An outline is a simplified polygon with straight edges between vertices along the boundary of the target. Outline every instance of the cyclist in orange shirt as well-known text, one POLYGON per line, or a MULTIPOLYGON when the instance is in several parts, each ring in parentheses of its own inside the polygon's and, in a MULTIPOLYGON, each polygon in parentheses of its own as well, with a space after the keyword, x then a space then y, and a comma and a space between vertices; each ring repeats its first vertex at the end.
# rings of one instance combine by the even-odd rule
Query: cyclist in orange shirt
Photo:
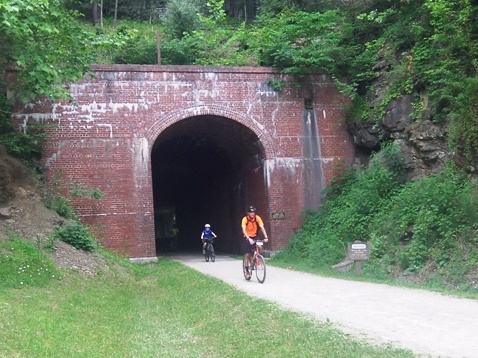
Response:
POLYGON ((247 215, 243 217, 241 222, 242 230, 244 238, 243 240, 242 249, 244 256, 244 261, 247 266, 245 267, 246 275, 250 276, 247 265, 249 267, 251 256, 251 252, 255 249, 257 237, 258 228, 260 228, 262 233, 264 237, 264 241, 268 243, 268 236, 266 232, 262 218, 258 215, 256 215, 256 208, 250 205, 247 211, 247 215))

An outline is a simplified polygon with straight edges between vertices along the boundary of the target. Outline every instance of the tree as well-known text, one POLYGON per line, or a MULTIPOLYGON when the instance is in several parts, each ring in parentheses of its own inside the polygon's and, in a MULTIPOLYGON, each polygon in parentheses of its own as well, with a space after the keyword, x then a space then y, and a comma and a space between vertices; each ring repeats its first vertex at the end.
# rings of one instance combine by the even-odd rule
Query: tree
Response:
POLYGON ((92 41, 91 33, 83 29, 77 20, 79 14, 75 11, 66 10, 60 0, 0 0, 0 35, 2 39, 0 50, 0 69, 3 73, 7 64, 16 67, 19 84, 15 89, 17 96, 22 100, 27 101, 36 96, 47 96, 53 98, 63 98, 68 95, 63 85, 69 81, 75 81, 82 77, 87 70, 93 58, 90 48, 92 41))

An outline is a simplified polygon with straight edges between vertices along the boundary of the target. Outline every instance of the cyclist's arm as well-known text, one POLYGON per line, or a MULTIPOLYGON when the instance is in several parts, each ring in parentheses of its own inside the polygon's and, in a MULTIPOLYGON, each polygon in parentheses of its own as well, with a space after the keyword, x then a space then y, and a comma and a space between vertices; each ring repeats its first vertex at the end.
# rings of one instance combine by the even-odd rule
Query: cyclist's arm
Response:
POLYGON ((243 234, 246 239, 248 238, 248 236, 245 229, 246 229, 246 226, 242 226, 242 230, 243 234))
POLYGON ((268 241, 268 236, 265 229, 264 225, 262 225, 264 224, 260 225, 261 230, 265 239, 265 241, 268 241))
POLYGON ((266 242, 268 241, 268 237, 267 233, 265 229, 264 223, 261 217, 260 216, 256 216, 258 222, 258 226, 259 226, 261 230, 263 235, 266 242))
POLYGON ((242 227, 242 231, 245 238, 250 242, 251 238, 247 235, 246 231, 246 227, 244 224, 242 227))

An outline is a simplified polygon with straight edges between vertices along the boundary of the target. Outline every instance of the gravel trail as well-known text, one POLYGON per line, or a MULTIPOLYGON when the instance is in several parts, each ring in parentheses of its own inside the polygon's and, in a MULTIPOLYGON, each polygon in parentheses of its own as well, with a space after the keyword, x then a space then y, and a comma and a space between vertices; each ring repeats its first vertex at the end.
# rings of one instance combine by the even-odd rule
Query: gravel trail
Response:
POLYGON ((254 276, 250 281, 245 281, 241 270, 242 262, 228 256, 218 256, 215 263, 205 261, 202 255, 197 255, 174 255, 173 259, 204 274, 217 278, 253 296, 274 302, 285 308, 311 316, 321 321, 330 320, 338 329, 364 340, 378 344, 390 344, 395 347, 408 349, 423 357, 478 358, 478 301, 474 300, 455 298, 427 291, 407 289, 378 284, 349 281, 324 277, 268 266, 265 284, 258 283, 254 276))

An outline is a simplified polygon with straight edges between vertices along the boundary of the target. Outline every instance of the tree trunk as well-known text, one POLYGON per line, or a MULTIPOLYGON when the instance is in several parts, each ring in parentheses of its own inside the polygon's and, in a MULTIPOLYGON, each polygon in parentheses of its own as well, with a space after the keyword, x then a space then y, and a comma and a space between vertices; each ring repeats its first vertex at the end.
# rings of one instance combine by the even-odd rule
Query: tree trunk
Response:
POLYGON ((114 20, 113 25, 115 28, 117 21, 118 5, 118 0, 115 0, 115 5, 114 16, 114 20))
POLYGON ((98 24, 100 23, 100 7, 98 3, 93 2, 92 5, 92 16, 93 24, 97 25, 98 24))
POLYGON ((103 0, 101 0, 100 7, 100 26, 102 29, 103 25, 103 0))
POLYGON ((159 32, 156 34, 157 40, 157 61, 158 65, 161 65, 161 35, 159 32))

